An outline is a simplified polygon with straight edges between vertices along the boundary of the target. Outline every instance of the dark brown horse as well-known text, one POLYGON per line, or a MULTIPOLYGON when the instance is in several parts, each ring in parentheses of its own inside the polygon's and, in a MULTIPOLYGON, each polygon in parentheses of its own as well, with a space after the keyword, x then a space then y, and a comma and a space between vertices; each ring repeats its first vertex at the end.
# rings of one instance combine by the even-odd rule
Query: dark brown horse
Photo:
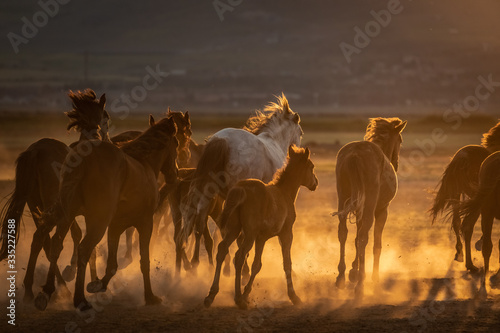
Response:
MULTIPOLYGON (((104 291, 117 269, 117 249, 121 233, 130 227, 134 227, 139 231, 141 262, 141 270, 143 275, 146 304, 156 304, 162 301, 152 293, 150 278, 149 246, 153 225, 153 216, 158 200, 158 177, 160 172, 164 175, 166 183, 175 183, 177 175, 176 159, 178 143, 175 123, 172 117, 166 117, 151 127, 137 138, 119 148, 110 143, 104 142, 94 147, 90 154, 80 157, 82 162, 63 172, 57 203, 44 215, 44 232, 47 233, 56 225, 56 230, 52 239, 50 255, 50 267, 43 290, 34 301, 39 310, 44 310, 54 290, 54 276, 57 266, 57 261, 62 248, 62 242, 74 217, 81 214, 85 216, 86 234, 79 246, 77 275, 75 285, 74 306, 81 310, 86 310, 91 308, 84 295, 85 271, 91 252, 103 237, 104 233, 108 230, 108 258, 104 279, 91 282, 87 287, 88 292, 104 291)), ((64 164, 67 168, 72 155, 78 154, 79 143, 67 157, 64 164)))
MULTIPOLYGON (((472 198, 476 193, 478 186, 478 178, 480 166, 487 156, 496 151, 500 150, 500 122, 491 129, 487 133, 483 134, 482 145, 470 145, 463 147, 455 153, 451 161, 446 168, 440 181, 438 190, 435 197, 433 206, 430 210, 433 224, 439 214, 452 217, 452 227, 456 236, 456 249, 455 260, 463 262, 463 248, 460 236, 461 219, 459 215, 459 209, 460 201, 467 198, 472 198)), ((479 240, 476 244, 476 248, 480 249, 482 240, 479 240)))
POLYGON ((396 173, 398 169, 399 153, 402 140, 401 133, 408 122, 403 122, 398 118, 373 118, 368 125, 364 141, 352 142, 341 148, 337 156, 336 174, 338 199, 338 210, 339 224, 338 234, 340 242, 340 261, 338 266, 339 272, 336 282, 337 287, 343 288, 345 284, 345 245, 348 231, 346 222, 350 213, 355 214, 357 230, 355 242, 356 248, 356 256, 349 274, 349 279, 353 282, 357 281, 355 294, 357 299, 362 298, 365 275, 365 250, 368 240, 368 234, 375 220, 374 237, 374 257, 373 280, 378 281, 381 240, 382 232, 388 216, 388 206, 396 194, 398 185, 396 173))
MULTIPOLYGON (((481 215, 481 225, 483 236, 482 253, 484 261, 484 271, 481 285, 480 294, 485 297, 486 295, 486 279, 489 274, 489 261, 493 246, 491 237, 492 231, 492 227, 494 219, 500 219, 500 152, 495 152, 486 158, 482 164, 479 173, 479 187, 476 194, 470 199, 462 203, 460 212, 463 217, 462 230, 466 245, 470 243, 474 226, 479 216, 481 215)), ((470 248, 466 246, 466 258, 467 268, 472 271, 478 271, 472 263, 470 248)), ((500 288, 500 268, 496 274, 491 277, 490 281, 491 287, 500 288)))
POLYGON ((314 165, 310 159, 310 153, 308 149, 298 148, 290 146, 288 152, 288 161, 285 167, 277 172, 273 180, 268 185, 257 179, 240 180, 228 193, 226 202, 222 213, 220 226, 223 234, 223 239, 218 247, 216 271, 211 289, 204 302, 205 306, 209 307, 212 303, 219 290, 219 282, 222 264, 228 252, 229 247, 241 234, 243 238, 235 257, 234 263, 236 275, 235 280, 235 301, 238 306, 245 309, 248 307, 248 298, 255 278, 262 266, 261 258, 266 241, 272 237, 278 236, 282 250, 284 271, 286 276, 288 295, 293 304, 298 304, 302 302, 295 292, 292 281, 292 265, 290 252, 293 238, 292 228, 296 218, 295 202, 300 186, 304 186, 313 192, 318 187, 318 181, 314 171, 314 165), (241 276, 243 263, 255 242, 255 254, 250 279, 244 289, 243 295, 241 291, 241 276))
MULTIPOLYGON (((41 212, 53 204, 57 196, 59 185, 60 169, 70 149, 62 142, 54 139, 44 138, 32 144, 16 159, 15 190, 2 210, 2 235, 7 233, 7 222, 10 218, 15 221, 16 240, 19 236, 19 225, 26 203, 29 208, 37 229, 34 234, 24 283, 25 291, 24 299, 29 300, 33 299, 32 285, 37 259, 42 247, 48 256, 51 239, 43 237, 40 230, 41 220, 41 212)), ((70 120, 67 128, 69 130, 74 128, 80 132, 79 142, 95 139, 110 140, 107 132, 109 116, 104 108, 106 100, 104 93, 99 100, 93 90, 88 89, 83 92, 79 91, 75 93, 70 91, 68 95, 73 105, 73 110, 66 113, 70 120)), ((74 248, 70 266, 61 275, 58 270, 56 272, 59 284, 64 285, 63 275, 69 281, 72 268, 76 266, 77 248, 83 234, 75 221, 71 226, 71 233, 74 244, 74 248)), ((3 241, 0 253, 0 260, 7 258, 7 242, 3 241)), ((95 278, 95 259, 91 266, 92 277, 95 278)))

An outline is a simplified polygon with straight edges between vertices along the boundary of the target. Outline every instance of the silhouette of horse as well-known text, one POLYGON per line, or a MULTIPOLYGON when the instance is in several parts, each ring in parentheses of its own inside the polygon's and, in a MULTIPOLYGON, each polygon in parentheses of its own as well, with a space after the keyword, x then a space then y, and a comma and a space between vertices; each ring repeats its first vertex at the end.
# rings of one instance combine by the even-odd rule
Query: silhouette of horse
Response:
POLYGON ((310 159, 309 149, 298 148, 290 146, 288 152, 288 162, 285 167, 278 172, 270 183, 266 184, 256 179, 240 180, 228 193, 226 202, 222 213, 220 225, 223 235, 223 239, 218 247, 217 258, 217 264, 214 279, 209 294, 205 299, 204 303, 206 307, 210 306, 219 290, 219 282, 222 264, 228 252, 229 246, 242 234, 243 238, 235 257, 234 264, 236 273, 235 282, 235 302, 241 308, 246 309, 248 305, 248 297, 251 291, 254 280, 262 265, 261 259, 265 243, 270 237, 278 236, 282 250, 284 271, 286 275, 288 295, 294 305, 301 303, 300 299, 294 291, 292 280, 292 267, 290 251, 293 238, 292 228, 296 218, 295 202, 300 186, 304 186, 313 191, 317 188, 318 180, 314 172, 314 165, 310 159), (243 295, 241 291, 241 276, 243 263, 255 242, 255 254, 250 279, 244 289, 243 295))
MULTIPOLYGON (((176 125, 177 129, 176 135, 179 145, 177 152, 177 164, 180 168, 190 164, 192 159, 190 149, 192 145, 191 134, 192 136, 190 116, 187 110, 185 113, 178 111, 173 111, 168 107, 167 117, 172 117, 176 125)), ((160 197, 160 201, 154 216, 154 224, 151 242, 152 246, 156 243, 156 239, 158 236, 158 229, 160 222, 163 216, 165 223, 171 221, 169 214, 168 207, 163 201, 167 198, 167 192, 165 195, 160 197)), ((123 261, 120 268, 126 268, 133 260, 132 254, 133 246, 133 240, 134 228, 130 228, 126 230, 126 250, 123 261)), ((117 145, 120 146, 138 137, 142 133, 141 131, 130 130, 121 133, 112 137, 111 141, 117 145)), ((173 188, 173 184, 167 184, 162 191, 171 191, 173 188)), ((150 127, 154 119, 150 115, 150 127)), ((159 182, 165 185, 163 180, 159 182)))
POLYGON ((183 237, 179 239, 187 238, 194 230, 196 242, 194 255, 191 262, 194 268, 199 264, 199 252, 200 238, 207 226, 208 214, 214 198, 218 195, 224 198, 231 187, 235 185, 239 180, 253 178, 268 182, 272 180, 275 172, 282 167, 286 160, 287 148, 292 144, 299 145, 302 133, 299 115, 291 110, 286 98, 283 94, 276 103, 270 103, 263 111, 248 119, 245 129, 227 128, 217 132, 207 142, 192 181, 187 199, 182 205, 183 237))
MULTIPOLYGON (((2 235, 7 234, 7 220, 15 220, 16 241, 19 237, 19 225, 26 203, 29 208, 37 229, 34 234, 24 282, 25 292, 24 299, 28 301, 33 299, 32 287, 37 258, 42 248, 48 256, 50 244, 50 237, 44 238, 40 230, 41 220, 41 213, 55 202, 59 186, 59 175, 60 169, 70 149, 62 142, 54 139, 44 138, 32 144, 23 152, 19 156, 16 161, 15 188, 13 193, 2 210, 2 235)), ((104 108, 106 100, 104 93, 98 100, 94 91, 88 89, 83 92, 79 91, 75 93, 70 91, 68 95, 72 102, 73 110, 66 113, 70 120, 67 130, 74 128, 80 132, 79 142, 95 139, 110 140, 107 132, 109 116, 104 108)), ((58 269, 56 272, 59 284, 65 286, 64 280, 70 280, 72 267, 76 267, 77 249, 83 234, 75 221, 71 226, 71 233, 74 244, 71 266, 64 270, 62 277, 58 269)), ((7 258, 7 239, 3 240, 0 252, 0 260, 7 258)), ((95 252, 91 265, 91 273, 93 280, 95 277, 95 252)))
POLYGON ((355 292, 357 300, 362 297, 365 274, 365 248, 367 244, 369 231, 375 219, 374 238, 374 257, 373 280, 378 282, 379 262, 381 251, 381 236, 388 214, 388 206, 397 193, 397 174, 400 148, 402 141, 401 133, 408 122, 396 118, 373 118, 368 125, 364 141, 351 142, 340 149, 337 156, 336 174, 338 199, 338 212, 333 215, 338 215, 339 221, 338 235, 340 243, 340 261, 338 266, 339 272, 336 282, 337 287, 341 288, 345 287, 345 245, 348 231, 346 223, 349 214, 353 213, 356 218, 357 231, 355 240, 356 250, 356 256, 349 274, 349 278, 351 282, 357 281, 355 292))
MULTIPOLYGON (((51 296, 55 289, 54 278, 58 258, 62 249, 62 242, 74 217, 81 214, 85 216, 86 234, 79 246, 77 275, 75 285, 74 306, 83 311, 91 308, 84 295, 85 271, 91 253, 108 229, 108 255, 106 273, 103 279, 91 282, 87 287, 88 292, 104 291, 117 269, 117 251, 120 234, 126 229, 132 226, 139 231, 141 262, 141 270, 143 275, 146 304, 156 304, 162 301, 152 293, 150 278, 149 244, 153 225, 153 215, 158 199, 158 177, 160 172, 164 175, 166 183, 175 183, 177 175, 176 159, 178 143, 175 123, 172 117, 167 117, 155 124, 137 138, 119 148, 110 143, 104 142, 94 147, 90 154, 80 157, 82 162, 63 173, 58 198, 55 205, 44 215, 43 231, 47 233, 56 225, 56 230, 52 240, 49 258, 50 265, 46 283, 42 291, 35 300, 36 307, 41 310, 45 309, 51 296)), ((63 166, 67 167, 73 155, 78 154, 79 143, 66 159, 63 166)))
MULTIPOLYGON (((465 244, 470 244, 471 239, 474 226, 480 214, 483 237, 482 253, 484 261, 484 271, 481 284, 480 295, 486 297, 486 279, 489 273, 489 261, 493 247, 491 238, 492 230, 492 225, 495 218, 500 219, 500 152, 495 152, 486 158, 482 164, 479 173, 479 187, 476 194, 470 199, 463 202, 460 208, 460 215, 464 218, 461 229, 463 233, 465 244)), ((466 246, 466 260, 467 268, 473 272, 479 271, 472 263, 470 248, 466 246)), ((500 288, 500 268, 495 275, 491 277, 490 282, 492 287, 500 288)))
MULTIPOLYGON (((432 217, 432 223, 434 223, 440 213, 446 216, 452 215, 452 227, 456 236, 456 248, 455 261, 463 262, 463 248, 460 236, 461 219, 459 212, 460 199, 471 198, 476 194, 478 186, 478 177, 481 164, 487 156, 496 151, 500 150, 500 121, 497 125, 490 129, 487 133, 483 134, 482 145, 468 145, 463 147, 456 152, 451 161, 446 168, 440 181, 438 190, 435 197, 433 206, 429 211, 432 217)), ((482 238, 476 244, 476 248, 481 249, 482 238)))

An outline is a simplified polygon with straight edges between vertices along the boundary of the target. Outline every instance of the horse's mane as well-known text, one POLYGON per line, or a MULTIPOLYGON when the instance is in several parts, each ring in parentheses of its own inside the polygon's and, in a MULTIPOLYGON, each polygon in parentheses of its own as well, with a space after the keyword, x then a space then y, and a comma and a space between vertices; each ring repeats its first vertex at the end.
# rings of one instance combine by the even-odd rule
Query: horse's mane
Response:
POLYGON ((170 138, 174 136, 176 129, 175 123, 168 117, 161 120, 141 134, 141 135, 134 140, 125 143, 120 147, 124 153, 136 159, 141 160, 148 157, 153 152, 163 149, 167 144, 170 138))
POLYGON ((366 133, 364 139, 365 141, 369 141, 375 143, 384 143, 389 138, 389 134, 398 126, 404 122, 402 120, 396 117, 392 118, 385 118, 379 117, 377 118, 371 118, 369 123, 367 127, 366 133))
POLYGON ((72 110, 64 113, 71 119, 66 129, 69 130, 73 128, 79 131, 96 127, 92 120, 101 119, 103 111, 100 102, 95 93, 92 89, 85 89, 87 90, 74 92, 70 91, 68 95, 72 102, 72 110))
POLYGON ((500 149, 500 121, 486 133, 484 133, 481 142, 482 145, 491 152, 499 151, 500 149))
POLYGON ((280 95, 282 96, 277 96, 278 103, 271 102, 261 111, 257 110, 255 115, 249 118, 246 123, 243 129, 247 131, 256 135, 260 134, 266 128, 275 121, 274 115, 281 114, 289 114, 293 116, 295 114, 290 108, 287 100, 284 94, 280 95))
MULTIPOLYGON (((289 164, 290 160, 290 156, 288 154, 286 162, 283 167, 276 172, 271 183, 276 185, 283 181, 287 176, 289 174, 293 171, 292 168, 286 168, 289 164)), ((305 148, 299 147, 293 145, 292 148, 296 155, 297 154, 305 154, 305 148)))

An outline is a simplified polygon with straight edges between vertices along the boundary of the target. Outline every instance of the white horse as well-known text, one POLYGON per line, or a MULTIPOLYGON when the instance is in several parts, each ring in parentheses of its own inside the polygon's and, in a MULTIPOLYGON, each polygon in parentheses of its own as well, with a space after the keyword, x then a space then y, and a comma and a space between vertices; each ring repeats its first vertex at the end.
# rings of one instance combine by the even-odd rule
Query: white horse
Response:
POLYGON ((215 133, 208 141, 201 157, 188 193, 186 202, 182 203, 183 229, 183 239, 175 241, 183 242, 195 229, 196 243, 195 251, 192 261, 194 268, 199 262, 199 248, 200 238, 206 228, 209 212, 217 195, 224 199, 230 188, 240 180, 251 178, 258 179, 266 183, 272 180, 275 172, 283 166, 286 161, 288 147, 293 144, 299 146, 303 132, 301 128, 299 115, 291 110, 286 98, 283 94, 276 103, 271 103, 262 111, 258 111, 255 116, 249 118, 246 125, 243 129, 227 128, 215 133))

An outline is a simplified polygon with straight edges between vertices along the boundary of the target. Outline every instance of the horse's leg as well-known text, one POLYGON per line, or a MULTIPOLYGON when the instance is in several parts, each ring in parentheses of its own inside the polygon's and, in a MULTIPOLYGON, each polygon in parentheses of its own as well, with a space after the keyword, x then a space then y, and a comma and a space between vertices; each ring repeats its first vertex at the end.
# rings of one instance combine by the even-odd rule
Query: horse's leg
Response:
POLYGON ((254 260, 252 266, 251 275, 248 282, 245 287, 242 297, 244 301, 248 304, 248 297, 251 291, 254 280, 256 276, 261 269, 262 265, 262 255, 266 239, 261 238, 257 238, 255 242, 255 253, 254 260))
POLYGON ((223 275, 227 277, 230 276, 230 270, 231 258, 229 252, 228 253, 225 258, 224 263, 223 275))
MULTIPOLYGON (((45 285, 42 287, 42 291, 37 296, 35 300, 35 306, 40 310, 45 310, 46 307, 51 296, 55 290, 55 279, 58 269, 57 262, 63 247, 63 241, 71 225, 72 221, 66 221, 64 220, 57 226, 56 231, 51 240, 50 245, 50 252, 48 256, 50 264, 45 285)), ((41 225, 40 227, 43 237, 50 238, 49 233, 53 226, 45 225, 41 225)))
POLYGON ((359 267, 358 268, 358 280, 355 289, 355 295, 356 301, 360 301, 363 296, 364 292, 365 268, 365 253, 367 242, 368 244, 369 233, 374 221, 374 212, 377 199, 372 197, 366 197, 365 202, 363 214, 358 224, 357 241, 357 258, 359 267))
POLYGON ((97 280, 97 270, 96 266, 97 256, 97 248, 94 248, 89 259, 89 265, 90 271, 91 281, 93 281, 97 280))
MULTIPOLYGON (((497 289, 500 288, 500 267, 497 272, 493 275, 490 278, 490 287, 493 288, 497 289)), ((499 245, 498 243, 499 253, 500 253, 500 238, 499 240, 499 245)), ((499 263, 500 261, 500 255, 499 256, 499 263)))
POLYGON ((203 233, 205 248, 207 252, 209 263, 211 265, 213 265, 213 240, 209 229, 207 225, 203 233))
POLYGON ((471 255, 471 240, 474 227, 476 222, 479 217, 480 211, 471 215, 467 215, 463 220, 461 228, 462 233, 464 237, 465 248, 466 260, 466 269, 470 271, 470 272, 474 274, 478 272, 478 268, 473 265, 471 255))
POLYGON ((286 230, 279 235, 279 239, 282 250, 283 261, 283 265, 286 277, 287 285, 287 290, 288 296, 294 305, 297 305, 301 303, 301 299, 296 295, 293 285, 292 278, 292 271, 291 252, 290 254, 293 238, 293 234, 291 229, 286 230))
POLYGON ((386 207, 376 212, 375 216, 374 237, 374 242, 373 253, 374 257, 372 279, 376 284, 379 280, 379 265, 382 246, 382 233, 387 219, 388 213, 387 207, 386 207))
POLYGON ((244 309, 248 308, 248 304, 246 300, 242 297, 241 288, 241 278, 242 268, 246 257, 248 253, 251 249, 253 245, 255 238, 250 236, 249 234, 245 234, 241 245, 235 255, 234 261, 235 269, 235 295, 234 299, 236 304, 241 308, 244 309))
POLYGON ((182 215, 180 210, 178 201, 173 198, 169 198, 169 201, 171 209, 171 218, 174 225, 174 241, 176 252, 176 259, 175 268, 176 266, 175 272, 176 276, 180 276, 181 266, 183 258, 186 258, 186 261, 189 267, 186 267, 186 270, 190 269, 190 264, 184 251, 184 241, 181 235, 182 227, 182 215))
POLYGON ((65 281, 71 281, 75 278, 76 272, 77 261, 78 251, 78 246, 82 238, 82 232, 75 219, 73 221, 70 228, 71 236, 73 240, 73 253, 71 258, 70 265, 66 266, 62 273, 62 275, 65 281))
POLYGON ((459 213, 459 205, 454 205, 453 207, 452 218, 452 227, 455 233, 456 239, 456 252, 454 260, 458 261, 459 262, 463 262, 464 258, 463 253, 463 246, 461 240, 460 232, 461 220, 459 213))
POLYGON ((122 268, 126 268, 133 260, 132 254, 133 248, 133 237, 135 229, 133 228, 128 228, 126 231, 126 252, 124 257, 123 266, 122 268))
MULTIPOLYGON (((340 257, 338 266, 339 274, 336 280, 336 286, 343 289, 345 286, 345 271, 346 267, 345 262, 345 244, 347 239, 348 231, 346 222, 347 220, 347 215, 341 213, 338 215, 339 221, 338 232, 338 236, 340 244, 340 257)), ((339 199, 339 212, 343 211, 343 201, 339 199)))
POLYGON ((147 305, 161 304, 161 299, 153 294, 151 285, 150 276, 150 257, 149 248, 152 230, 153 219, 151 215, 149 222, 147 219, 143 220, 143 224, 140 225, 138 229, 139 235, 140 253, 141 257, 140 261, 141 271, 143 275, 144 287, 144 292, 146 304, 147 305))
MULTIPOLYGON (((23 300, 26 302, 33 300, 34 296, 32 289, 33 282, 34 278, 34 273, 38 256, 44 244, 43 233, 42 235, 41 229, 37 228, 37 229, 33 235, 30 254, 27 267, 26 273, 23 284, 25 289, 25 294, 23 300)), ((49 253, 48 248, 45 253, 49 253)), ((50 242, 50 239, 47 240, 50 242)))
POLYGON ((119 241, 120 237, 124 230, 124 228, 118 223, 111 223, 108 229, 108 254, 106 270, 105 276, 101 279, 96 279, 91 282, 87 285, 87 291, 91 293, 101 292, 106 291, 110 280, 116 273, 118 267, 117 256, 119 241))
POLYGON ((482 248, 482 252, 484 263, 484 273, 483 278, 481 282, 480 295, 484 297, 488 296, 487 295, 486 286, 486 280, 489 274, 489 262, 493 246, 491 238, 492 228, 494 218, 494 214, 491 214, 491 211, 487 211, 483 208, 481 216, 481 227, 483 236, 482 237, 483 241, 482 248))
POLYGON ((359 250, 358 246, 359 242, 358 242, 361 223, 357 218, 356 225, 356 236, 354 241, 355 245, 355 258, 352 263, 351 268, 349 272, 349 281, 354 282, 358 281, 359 259, 359 250))
POLYGON ((202 226, 201 227, 202 230, 195 230, 194 235, 195 233, 195 246, 193 256, 191 260, 191 264, 193 268, 195 272, 199 264, 199 253, 200 249, 201 237, 205 232, 206 229, 208 229, 207 223, 208 219, 207 215, 202 226))
MULTIPOLYGON (((240 231, 239 227, 235 227, 230 224, 227 229, 229 229, 227 233, 219 244, 217 253, 216 258, 216 267, 213 282, 208 295, 205 299, 204 302, 205 307, 209 307, 212 303, 219 290, 220 273, 221 273, 222 264, 224 260, 228 254, 230 245, 235 241, 238 236, 240 231)), ((230 221, 227 222, 230 223, 230 221)))
MULTIPOLYGON (((248 253, 245 258, 244 263, 242 269, 242 280, 247 282, 250 276, 250 268, 248 264, 248 253)), ((242 245, 244 237, 241 233, 237 239, 237 244, 239 248, 242 245)))

